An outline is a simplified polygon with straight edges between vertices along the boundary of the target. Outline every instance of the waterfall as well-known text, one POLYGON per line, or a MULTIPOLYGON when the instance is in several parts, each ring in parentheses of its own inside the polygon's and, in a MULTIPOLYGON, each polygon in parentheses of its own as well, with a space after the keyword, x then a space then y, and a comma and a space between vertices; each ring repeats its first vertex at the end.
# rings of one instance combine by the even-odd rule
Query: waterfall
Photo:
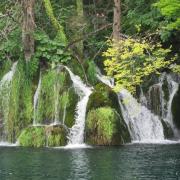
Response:
POLYGON ((54 119, 54 123, 52 124, 56 125, 60 123, 59 118, 59 111, 60 107, 59 106, 59 93, 60 85, 57 81, 56 84, 54 86, 54 92, 55 102, 54 100, 55 104, 55 114, 53 115, 55 115, 54 119))
POLYGON ((96 77, 103 83, 112 88, 114 87, 114 79, 113 78, 109 78, 106 76, 102 75, 102 74, 99 68, 97 67, 96 66, 96 70, 97 72, 96 77))
POLYGON ((142 91, 142 87, 140 87, 140 103, 145 106, 147 106, 147 102, 148 103, 145 95, 144 94, 143 89, 142 91))
POLYGON ((179 84, 177 82, 173 81, 173 80, 169 74, 167 77, 168 86, 169 94, 169 99, 167 103, 167 114, 164 120, 168 122, 170 125, 173 131, 175 136, 178 136, 178 132, 176 128, 174 123, 173 122, 173 118, 171 109, 172 105, 172 102, 174 97, 178 90, 179 86, 179 84))
POLYGON ((154 113, 164 120, 164 121, 168 123, 172 129, 173 130, 174 136, 178 136, 178 132, 173 122, 172 111, 171 112, 172 102, 174 97, 178 90, 179 86, 179 84, 173 80, 172 76, 169 74, 164 73, 160 76, 159 81, 159 83, 155 84, 149 88, 148 95, 148 108, 154 113), (163 86, 167 86, 165 91, 163 88, 163 86))
MULTIPOLYGON (((67 102, 66 102, 63 109, 63 125, 65 125, 66 113, 67 109, 66 111, 67 107, 67 102)), ((69 90, 70 90, 68 87, 68 93, 69 95, 69 90)))
POLYGON ((126 123, 128 127, 131 137, 133 141, 138 141, 147 142, 160 141, 164 139, 163 127, 161 122, 159 118, 153 114, 144 106, 138 103, 136 99, 126 90, 122 90, 118 95, 119 96, 120 104, 123 116, 126 123))
MULTIPOLYGON (((122 113, 124 120, 126 123, 131 136, 132 141, 151 142, 164 140, 163 126, 159 118, 153 114, 144 106, 148 103, 147 102, 146 98, 141 88, 141 92, 140 99, 141 103, 138 103, 136 99, 126 90, 123 90, 118 93, 119 102, 122 113)), ((109 86, 112 88, 114 85, 112 84, 110 79, 109 79, 105 76, 101 75, 99 72, 97 76, 100 81, 109 86)))
POLYGON ((39 123, 37 123, 37 119, 36 119, 38 116, 38 102, 41 89, 41 72, 40 74, 40 78, 39 79, 38 86, 34 95, 34 100, 33 104, 34 108, 33 106, 34 110, 34 115, 33 122, 33 126, 35 126, 39 123))
POLYGON ((82 81, 79 76, 74 75, 69 68, 65 66, 65 67, 69 73, 75 89, 80 99, 77 105, 76 110, 75 123, 71 129, 70 128, 69 139, 68 145, 78 145, 83 144, 84 140, 84 133, 85 123, 86 109, 89 98, 89 97, 92 92, 91 88, 86 86, 82 81))
POLYGON ((2 114, 3 116, 1 121, 0 122, 1 123, 0 126, 0 130, 1 132, 0 137, 0 141, 6 141, 6 123, 8 119, 9 113, 9 105, 11 90, 11 83, 13 79, 13 77, 16 71, 17 63, 16 61, 12 66, 10 71, 6 74, 5 74, 0 82, 0 92, 1 104, 1 108, 2 114))

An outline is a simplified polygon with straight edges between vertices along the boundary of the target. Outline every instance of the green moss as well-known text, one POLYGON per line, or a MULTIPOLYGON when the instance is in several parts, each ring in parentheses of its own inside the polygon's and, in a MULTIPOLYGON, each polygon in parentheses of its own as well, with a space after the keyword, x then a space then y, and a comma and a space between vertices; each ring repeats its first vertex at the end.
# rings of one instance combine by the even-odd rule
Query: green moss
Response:
POLYGON ((57 37, 59 38, 60 42, 64 43, 65 45, 67 44, 67 40, 64 30, 63 26, 59 23, 54 14, 52 6, 50 0, 43 0, 45 9, 48 16, 54 28, 56 29, 57 33, 57 37))
POLYGON ((78 95, 75 93, 74 88, 70 88, 69 91, 69 102, 70 102, 67 107, 66 110, 66 112, 65 125, 70 128, 73 126, 75 119, 74 120, 75 115, 75 111, 78 100, 78 95))
POLYGON ((87 74, 86 72, 88 80, 90 83, 90 84, 94 85, 98 82, 97 75, 96 77, 97 73, 96 63, 95 65, 94 61, 87 61, 87 67, 88 65, 87 70, 87 74))
POLYGON ((4 61, 0 61, 0 79, 2 79, 2 78, 10 69, 12 65, 12 62, 8 60, 4 61))
POLYGON ((58 116, 62 118, 63 114, 62 113, 64 109, 64 107, 69 101, 69 97, 67 91, 68 88, 70 83, 69 76, 67 73, 67 72, 60 71, 60 72, 55 70, 51 70, 47 72, 42 74, 42 80, 40 93, 39 98, 38 106, 38 110, 36 114, 36 118, 39 123, 48 123, 52 122, 53 119, 54 121, 55 111, 56 108, 57 107, 59 109, 59 113, 58 116), (57 100, 58 104, 56 104, 58 106, 56 106, 55 108, 55 102, 57 100))
POLYGON ((62 146, 66 145, 67 141, 67 132, 65 128, 63 126, 59 125, 60 126, 48 126, 44 127, 40 126, 36 127, 29 127, 23 130, 18 139, 19 141, 20 146, 31 147, 43 147, 47 146, 51 147, 58 146, 62 146))
POLYGON ((85 79, 85 77, 81 64, 77 61, 79 60, 73 59, 68 63, 68 67, 72 70, 73 73, 81 77, 81 79, 85 79))
POLYGON ((29 127, 22 131, 21 136, 20 134, 18 141, 19 139, 19 143, 21 146, 34 147, 44 147, 46 143, 46 140, 44 127, 29 127))
POLYGON ((47 145, 50 147, 65 146, 67 142, 67 133, 63 126, 57 126, 53 127, 50 127, 46 128, 47 140, 47 145))
POLYGON ((22 129, 23 129, 31 124, 32 124, 33 104, 32 100, 33 98, 32 87, 32 83, 31 79, 28 78, 28 76, 25 71, 25 62, 22 60, 20 60, 17 65, 17 68, 13 78, 11 90, 10 100, 8 124, 8 131, 9 131, 8 135, 10 135, 10 139, 8 138, 12 142, 16 141, 16 140, 20 133, 22 129))
POLYGON ((87 118, 86 125, 86 139, 88 144, 101 145, 117 145, 122 144, 125 142, 129 141, 129 134, 126 125, 121 122, 123 120, 121 120, 119 115, 116 111, 116 110, 109 107, 102 107, 100 108, 99 108, 89 111, 87 118))
POLYGON ((111 88, 106 85, 102 83, 98 83, 95 87, 94 91, 93 92, 90 96, 89 101, 87 107, 87 112, 92 109, 94 109, 105 106, 109 106, 115 109, 116 109, 116 111, 120 114, 121 114, 120 109, 117 95, 111 88))

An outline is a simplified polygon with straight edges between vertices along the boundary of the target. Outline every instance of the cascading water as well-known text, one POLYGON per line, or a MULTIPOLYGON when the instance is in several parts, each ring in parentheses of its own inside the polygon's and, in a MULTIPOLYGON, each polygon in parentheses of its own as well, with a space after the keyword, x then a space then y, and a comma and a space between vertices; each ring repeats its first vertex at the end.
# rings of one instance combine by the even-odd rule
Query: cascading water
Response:
POLYGON ((70 130, 69 136, 69 140, 68 144, 69 146, 74 145, 79 145, 83 144, 84 140, 84 133, 85 123, 86 109, 89 98, 89 97, 92 92, 91 88, 86 86, 82 81, 79 76, 74 75, 68 67, 64 66, 66 68, 70 75, 71 79, 73 83, 73 85, 76 91, 79 96, 80 99, 77 105, 76 110, 75 124, 73 126, 70 130))
POLYGON ((41 74, 40 72, 40 76, 37 89, 36 90, 34 97, 34 111, 33 126, 34 126, 38 125, 37 121, 38 113, 38 102, 41 89, 41 74))
POLYGON ((163 126, 159 118, 153 114, 144 106, 138 103, 136 99, 126 90, 122 90, 118 95, 122 112, 125 121, 128 127, 132 140, 133 141, 151 142, 164 140, 163 126))
POLYGON ((172 129, 175 137, 176 137, 180 136, 177 134, 179 134, 175 125, 173 122, 172 111, 171 112, 172 102, 174 97, 178 90, 179 86, 179 84, 173 80, 172 76, 169 74, 164 73, 160 76, 159 81, 159 83, 155 84, 149 88, 147 102, 148 100, 148 108, 154 113, 164 120, 164 121, 168 123, 172 129), (166 86, 164 91, 163 86, 166 86))
POLYGON ((59 118, 59 108, 60 110, 59 105, 59 93, 60 85, 57 81, 56 84, 54 86, 54 93, 55 101, 54 99, 55 104, 55 108, 54 123, 52 124, 56 125, 60 123, 59 118))
POLYGON ((173 118, 171 109, 172 105, 172 102, 174 97, 178 90, 179 86, 179 84, 172 80, 171 76, 167 76, 168 88, 170 96, 169 95, 169 100, 167 104, 167 114, 165 120, 166 121, 169 123, 173 131, 175 136, 179 136, 176 128, 174 123, 173 122, 173 118))
MULTIPOLYGON (((63 113, 63 125, 65 125, 66 112, 67 110, 66 111, 67 105, 67 101, 64 106, 63 113)), ((68 93, 69 95, 69 90, 70 90, 68 87, 68 93)))
POLYGON ((2 116, 3 116, 1 121, 0 128, 1 133, 0 136, 0 142, 5 141, 6 141, 6 123, 8 119, 9 111, 9 103, 11 91, 11 83, 13 79, 13 77, 16 71, 17 62, 15 62, 12 66, 11 70, 6 74, 5 74, 0 82, 0 90, 1 104, 1 108, 2 116))
MULTIPOLYGON (((140 98, 141 104, 137 102, 137 101, 127 90, 123 90, 119 93, 118 94, 119 102, 123 117, 128 127, 131 137, 132 141, 151 142, 160 141, 164 140, 164 136, 162 123, 158 117, 151 113, 151 111, 146 108, 145 105, 147 105, 147 101, 145 96, 141 88, 141 96, 140 98)), ((97 77, 100 81, 109 86, 112 87, 114 86, 111 81, 111 80, 104 76, 98 70, 98 74, 97 77)))
POLYGON ((109 78, 106 76, 102 75, 102 74, 99 68, 97 67, 96 69, 97 73, 96 77, 103 83, 112 88, 113 88, 114 84, 114 79, 113 78, 109 78))

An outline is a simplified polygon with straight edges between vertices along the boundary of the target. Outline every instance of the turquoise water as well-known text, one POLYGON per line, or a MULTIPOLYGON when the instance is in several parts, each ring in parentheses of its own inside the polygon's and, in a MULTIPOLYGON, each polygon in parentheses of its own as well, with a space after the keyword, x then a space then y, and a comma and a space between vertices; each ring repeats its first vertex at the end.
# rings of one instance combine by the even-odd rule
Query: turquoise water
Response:
POLYGON ((43 149, 34 149, 14 147, 0 147, 0 180, 92 180, 132 180, 136 179, 141 180, 176 180, 180 179, 180 144, 162 145, 145 145, 141 144, 139 145, 128 145, 116 147, 98 147, 86 149, 51 149, 47 148, 43 149))

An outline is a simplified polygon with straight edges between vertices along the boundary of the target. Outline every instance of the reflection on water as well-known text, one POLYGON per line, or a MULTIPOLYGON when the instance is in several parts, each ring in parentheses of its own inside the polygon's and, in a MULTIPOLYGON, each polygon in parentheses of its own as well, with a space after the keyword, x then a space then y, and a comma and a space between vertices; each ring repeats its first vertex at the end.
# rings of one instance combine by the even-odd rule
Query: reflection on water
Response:
POLYGON ((68 180, 73 180, 75 179, 80 180, 84 180, 85 176, 87 180, 88 179, 91 179, 90 175, 90 171, 88 159, 86 152, 82 149, 75 149, 77 150, 72 150, 71 153, 70 159, 71 163, 70 176, 69 175, 68 180))
POLYGON ((48 148, 44 149, 35 149, 12 147, 0 147, 0 180, 92 180, 163 180, 180 180, 180 144, 158 145, 148 144, 150 145, 140 144, 132 144, 134 145, 129 145, 117 147, 101 147, 82 149, 52 149, 48 148))

